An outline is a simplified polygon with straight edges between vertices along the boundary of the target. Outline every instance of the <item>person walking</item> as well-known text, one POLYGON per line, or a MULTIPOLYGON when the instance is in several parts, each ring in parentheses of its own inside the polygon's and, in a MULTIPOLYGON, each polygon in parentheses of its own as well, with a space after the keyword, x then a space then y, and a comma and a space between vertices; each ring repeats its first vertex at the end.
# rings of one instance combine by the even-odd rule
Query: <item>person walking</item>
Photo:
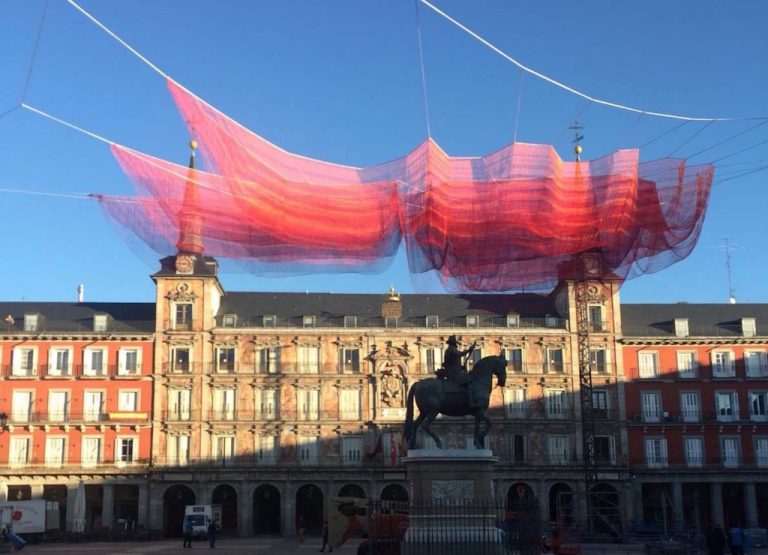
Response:
POLYGON ((322 538, 323 542, 320 552, 324 552, 327 544, 329 548, 329 552, 333 551, 332 545, 329 545, 329 533, 328 522, 324 520, 322 531, 322 538))
POLYGON ((185 516, 183 522, 182 526, 183 538, 183 548, 192 548, 192 534, 193 530, 191 521, 188 516, 185 516))
POLYGON ((743 531, 737 522, 730 530, 729 539, 731 555, 744 555, 744 536, 743 531))
POLYGON ((207 538, 209 542, 210 548, 215 548, 216 538, 216 525, 213 521, 209 521, 209 524, 207 530, 207 538))

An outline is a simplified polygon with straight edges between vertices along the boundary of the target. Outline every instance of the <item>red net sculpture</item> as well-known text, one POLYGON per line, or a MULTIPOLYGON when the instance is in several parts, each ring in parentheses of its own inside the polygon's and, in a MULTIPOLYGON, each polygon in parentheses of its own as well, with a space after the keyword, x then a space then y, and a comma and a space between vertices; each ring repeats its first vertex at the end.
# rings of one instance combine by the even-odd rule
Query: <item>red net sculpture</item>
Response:
POLYGON ((411 273, 435 272, 449 291, 502 291, 550 287, 574 270, 574 262, 584 252, 600 253, 602 275, 624 279, 659 270, 688 256, 698 239, 710 192, 714 170, 711 165, 688 165, 681 158, 640 162, 638 150, 622 150, 589 162, 563 162, 551 146, 515 143, 482 158, 450 157, 430 138, 405 157, 366 169, 333 164, 288 153, 245 128, 170 80, 168 87, 192 134, 199 140, 208 171, 184 167, 115 144, 113 153, 141 194, 137 197, 101 197, 101 202, 108 215, 162 255, 179 250, 239 260, 257 271, 294 272, 368 272, 382 270, 404 244, 411 273))

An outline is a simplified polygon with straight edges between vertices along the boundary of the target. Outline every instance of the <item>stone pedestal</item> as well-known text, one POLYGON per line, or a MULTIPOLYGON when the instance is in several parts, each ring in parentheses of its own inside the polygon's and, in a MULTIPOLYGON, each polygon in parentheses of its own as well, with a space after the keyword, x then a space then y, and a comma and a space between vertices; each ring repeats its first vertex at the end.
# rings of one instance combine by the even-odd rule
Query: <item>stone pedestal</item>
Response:
POLYGON ((411 504, 408 529, 404 537, 402 553, 406 555, 434 554, 449 555, 482 554, 505 554, 502 533, 495 526, 498 519, 503 517, 497 510, 496 497, 493 486, 493 467, 498 460, 490 450, 462 449, 417 449, 408 451, 408 456, 403 460, 410 485, 411 504))

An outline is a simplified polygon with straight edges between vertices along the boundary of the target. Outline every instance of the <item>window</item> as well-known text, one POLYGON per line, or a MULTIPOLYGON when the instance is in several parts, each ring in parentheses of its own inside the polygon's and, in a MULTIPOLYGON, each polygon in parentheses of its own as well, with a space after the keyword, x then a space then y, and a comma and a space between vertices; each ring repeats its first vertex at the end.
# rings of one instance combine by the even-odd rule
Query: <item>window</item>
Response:
POLYGON ((262 319, 263 327, 273 328, 276 327, 277 321, 277 316, 275 315, 263 315, 262 319))
POLYGON ((12 405, 11 422, 29 422, 32 415, 33 405, 33 391, 13 391, 12 398, 12 405))
POLYGON ((676 337, 680 337, 680 338, 689 336, 689 327, 687 318, 674 318, 674 329, 676 337))
POLYGON ((506 388, 503 390, 504 394, 505 413, 507 418, 525 418, 527 410, 527 405, 526 390, 522 388, 506 388))
POLYGON ((169 435, 167 439, 167 462, 172 465, 183 466, 187 465, 189 461, 189 453, 190 435, 169 435))
POLYGON ((9 464, 11 468, 25 467, 30 461, 30 449, 29 449, 31 441, 29 437, 11 437, 9 449, 9 464))
POLYGON ((340 351, 339 357, 340 373, 360 373, 360 349, 356 348, 342 348, 340 351))
POLYGON ((237 323, 237 315, 232 314, 228 314, 223 316, 223 326, 225 327, 232 328, 236 327, 237 323))
POLYGON ((118 375, 137 375, 141 369, 141 353, 139 349, 131 348, 123 348, 119 350, 118 375))
POLYGON ((749 392, 750 419, 754 421, 768 421, 768 392, 749 392))
POLYGON ((362 437, 342 437, 341 441, 342 457, 342 465, 351 465, 355 466, 360 465, 362 460, 363 442, 362 437))
POLYGON ((24 314, 24 332, 34 332, 38 331, 40 320, 39 314, 24 314))
POLYGON ((115 461, 118 466, 124 466, 135 462, 136 448, 135 450, 136 438, 117 438, 115 445, 115 461))
POLYGON ((298 436, 298 459, 300 464, 305 465, 316 465, 318 462, 318 444, 317 437, 313 436, 298 436))
POLYGON ((517 314, 508 314, 506 317, 506 326, 509 327, 515 327, 515 328, 520 326, 520 316, 517 314))
POLYGON ((604 349, 591 349, 589 353, 590 359, 590 364, 592 368, 593 372, 601 373, 604 374, 608 372, 608 367, 607 354, 604 349))
POLYGON ((651 468, 660 468, 667 467, 668 462, 667 451, 667 443, 666 439, 660 438, 645 438, 645 450, 647 466, 651 468))
POLYGON ((214 453, 213 453, 215 460, 223 462, 231 460, 235 453, 235 436, 215 436, 213 445, 214 453))
POLYGON ((759 468, 764 468, 768 467, 768 438, 755 438, 755 462, 759 468))
POLYGON ((51 437, 47 437, 45 444, 45 460, 46 466, 59 467, 63 465, 66 461, 65 457, 66 453, 65 446, 65 438, 51 437))
POLYGON ((120 390, 118 393, 118 412, 125 412, 130 413, 138 411, 138 391, 120 390))
POLYGON ((712 365, 713 377, 717 378, 720 377, 735 377, 735 372, 733 352, 727 351, 717 351, 712 353, 712 365))
POLYGON ((356 328, 357 326, 357 316, 345 316, 344 319, 344 327, 347 328, 356 328))
POLYGON ((260 436, 257 438, 256 463, 269 465, 277 462, 276 444, 274 436, 260 436))
POLYGON ((259 372, 269 374, 273 374, 279 372, 280 366, 280 347, 276 346, 266 347, 259 349, 259 372))
POLYGON ((523 362, 523 348, 508 348, 503 350, 502 353, 507 361, 507 370, 513 372, 520 373, 524 371, 523 362))
POLYGON ((479 348, 475 348, 470 354, 467 360, 467 366, 468 370, 472 369, 476 363, 480 361, 482 357, 482 350, 479 348))
POLYGON ((546 315, 545 320, 545 326, 548 327, 552 328, 557 327, 558 323, 558 318, 555 316, 546 315))
POLYGON ((71 348, 53 348, 49 350, 48 374, 52 376, 64 376, 71 375, 71 348))
POLYGON ((93 324, 93 332, 106 332, 108 328, 108 316, 105 314, 98 314, 94 315, 93 324))
POLYGON ((83 437, 81 444, 81 463, 83 467, 94 467, 101 463, 101 437, 83 437))
POLYGON ((177 373, 189 373, 191 368, 191 350, 188 348, 176 347, 171 350, 172 362, 172 372, 177 373))
POLYGON ((361 418, 360 405, 360 390, 356 389, 341 389, 340 392, 339 408, 341 420, 358 420, 361 418))
POLYGON ((466 326, 469 327, 479 327, 480 319, 481 318, 477 315, 467 315, 466 318, 466 326))
POLYGON ((302 319, 302 323, 304 328, 310 328, 315 327, 316 321, 315 316, 313 315, 304 315, 302 319))
POLYGON ((315 374, 319 373, 319 367, 320 351, 319 347, 311 346, 298 346, 298 366, 299 373, 308 374, 315 374))
POLYGON ((107 354, 106 349, 94 348, 86 348, 84 351, 84 357, 83 374, 90 377, 99 376, 106 376, 107 370, 106 364, 107 360, 107 354))
POLYGON ((616 463, 615 450, 615 438, 611 436, 595 436, 594 440, 595 442, 595 460, 597 464, 604 465, 612 465, 616 463))
POLYGON ((256 390, 256 409, 262 420, 273 420, 278 418, 279 414, 279 402, 278 391, 274 389, 256 390))
POLYGON ((300 420, 319 420, 319 390, 297 390, 297 399, 299 415, 298 414, 300 420))
POLYGON ((190 303, 176 303, 174 311, 174 330, 184 330, 188 331, 193 329, 193 305, 190 303))
POLYGON ((546 351, 546 360, 547 372, 555 372, 562 373, 564 369, 563 362, 563 350, 560 348, 548 348, 546 351))
POLYGON ((442 365, 442 351, 440 347, 425 347, 423 351, 423 357, 424 373, 435 373, 442 365))
POLYGON ((768 376, 768 359, 766 351, 745 351, 744 355, 744 359, 747 377, 764 377, 768 376))
POLYGON ((684 437, 684 449, 686 465, 691 468, 700 468, 703 464, 703 440, 699 438, 684 437))
POLYGON ((642 352, 638 354, 639 376, 641 378, 656 378, 659 374, 658 353, 654 352, 642 352))
POLYGON ((426 327, 429 328, 437 328, 439 325, 439 319, 438 315, 427 315, 426 318, 426 327))
POLYGON ((168 404, 169 412, 168 416, 169 420, 185 421, 190 420, 191 414, 190 408, 191 406, 191 390, 187 389, 171 389, 169 392, 169 399, 168 404))
POLYGON ((593 389, 592 394, 593 413, 596 419, 607 419, 609 415, 609 397, 607 391, 598 389, 593 389))
POLYGON ((548 453, 549 463, 552 464, 563 465, 568 463, 569 459, 569 447, 568 436, 562 435, 550 435, 548 438, 548 453))
POLYGON ((232 347, 216 347, 216 368, 217 372, 231 373, 235 371, 236 367, 235 363, 236 361, 236 350, 232 347))
POLYGON ((644 422, 661 422, 661 403, 660 394, 655 392, 641 392, 642 418, 644 422))
POLYGON ((36 349, 30 348, 20 348, 18 347, 13 349, 13 359, 12 376, 32 376, 36 374, 37 354, 36 349))
POLYGON ((525 436, 521 434, 510 434, 507 446, 509 459, 516 463, 522 463, 526 462, 526 445, 525 436))
POLYGON ((678 351, 676 354, 677 362, 678 376, 681 378, 693 378, 697 377, 698 371, 698 361, 696 352, 684 351, 678 351))
POLYGON ((212 418, 215 420, 225 420, 230 421, 235 420, 236 408, 236 389, 215 389, 213 393, 213 411, 212 418))
POLYGON ((588 322, 590 331, 595 332, 601 332, 605 330, 603 315, 603 307, 600 305, 590 305, 588 308, 588 322))
POLYGON ((745 337, 754 337, 756 334, 756 318, 741 318, 742 335, 745 337))
POLYGON ((48 414, 48 420, 54 422, 60 422, 68 419, 68 412, 69 394, 65 391, 49 391, 48 414))
POLYGON ((561 419, 566 417, 567 401, 567 392, 563 390, 550 389, 546 391, 546 414, 548 418, 556 418, 561 419))
POLYGON ((100 391, 84 391, 84 410, 83 419, 86 421, 91 421, 93 422, 102 420, 102 416, 104 412, 104 392, 100 391))
POLYGON ((718 391, 715 395, 717 420, 722 421, 733 421, 738 420, 739 416, 738 395, 734 392, 724 392, 718 391))
POLYGON ((723 466, 727 468, 734 468, 739 466, 739 438, 721 438, 721 453, 723 466))
POLYGON ((682 413, 682 418, 683 422, 697 422, 701 420, 700 407, 700 398, 698 392, 685 391, 680 394, 682 413))
POLYGON ((397 328, 398 326, 398 318, 396 317, 386 317, 385 320, 385 327, 388 328, 397 328))
MULTIPOLYGON (((474 434, 465 434, 465 449, 472 450, 476 449, 474 444, 475 438, 474 434)), ((483 449, 490 449, 490 436, 486 435, 483 442, 483 449)))

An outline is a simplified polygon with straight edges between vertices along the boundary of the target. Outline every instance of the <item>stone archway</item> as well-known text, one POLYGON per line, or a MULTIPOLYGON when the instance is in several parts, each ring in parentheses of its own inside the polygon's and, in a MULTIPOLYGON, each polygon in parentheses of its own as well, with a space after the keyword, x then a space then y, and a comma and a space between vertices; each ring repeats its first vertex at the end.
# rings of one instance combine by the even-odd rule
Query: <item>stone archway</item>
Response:
POLYGON ((44 485, 43 490, 43 497, 46 501, 57 504, 59 510, 59 530, 65 530, 66 526, 66 512, 68 493, 67 486, 62 484, 54 484, 50 485, 44 485))
POLYGON ((275 487, 269 484, 263 484, 256 488, 253 494, 253 530, 255 535, 278 534, 282 531, 281 513, 282 515, 281 498, 279 490, 275 487))
POLYGON ((532 488, 524 483, 521 482, 511 485, 507 492, 507 510, 517 512, 523 505, 527 505, 536 501, 536 498, 532 488))
POLYGON ((592 489, 591 501, 594 518, 593 525, 595 532, 606 534, 614 538, 618 538, 622 536, 620 499, 619 494, 616 488, 609 484, 603 483, 598 483, 592 489))
POLYGON ((562 483, 556 483, 549 489, 549 521, 556 522, 562 526, 567 527, 574 523, 574 502, 572 489, 568 484, 562 483))
POLYGON ((298 489, 296 493, 296 500, 295 505, 296 509, 295 518, 296 524, 301 516, 304 520, 307 533, 318 533, 322 530, 322 526, 324 518, 324 496, 322 490, 317 486, 313 484, 305 484, 298 489))
POLYGON ((342 497, 359 498, 364 499, 367 497, 362 487, 356 484, 346 484, 339 490, 338 497, 342 497))
POLYGON ((215 505, 221 505, 222 512, 221 531, 227 533, 236 533, 238 529, 238 498, 236 490, 231 486, 227 484, 221 484, 214 489, 212 493, 211 503, 215 505))
POLYGON ((184 485, 179 484, 168 487, 163 496, 163 532, 166 537, 180 537, 182 534, 182 525, 184 517, 186 505, 192 505, 196 504, 196 495, 190 488, 184 485))
POLYGON ((389 484, 382 490, 381 495, 381 501, 394 501, 407 503, 409 500, 408 492, 404 487, 398 484, 389 484))

